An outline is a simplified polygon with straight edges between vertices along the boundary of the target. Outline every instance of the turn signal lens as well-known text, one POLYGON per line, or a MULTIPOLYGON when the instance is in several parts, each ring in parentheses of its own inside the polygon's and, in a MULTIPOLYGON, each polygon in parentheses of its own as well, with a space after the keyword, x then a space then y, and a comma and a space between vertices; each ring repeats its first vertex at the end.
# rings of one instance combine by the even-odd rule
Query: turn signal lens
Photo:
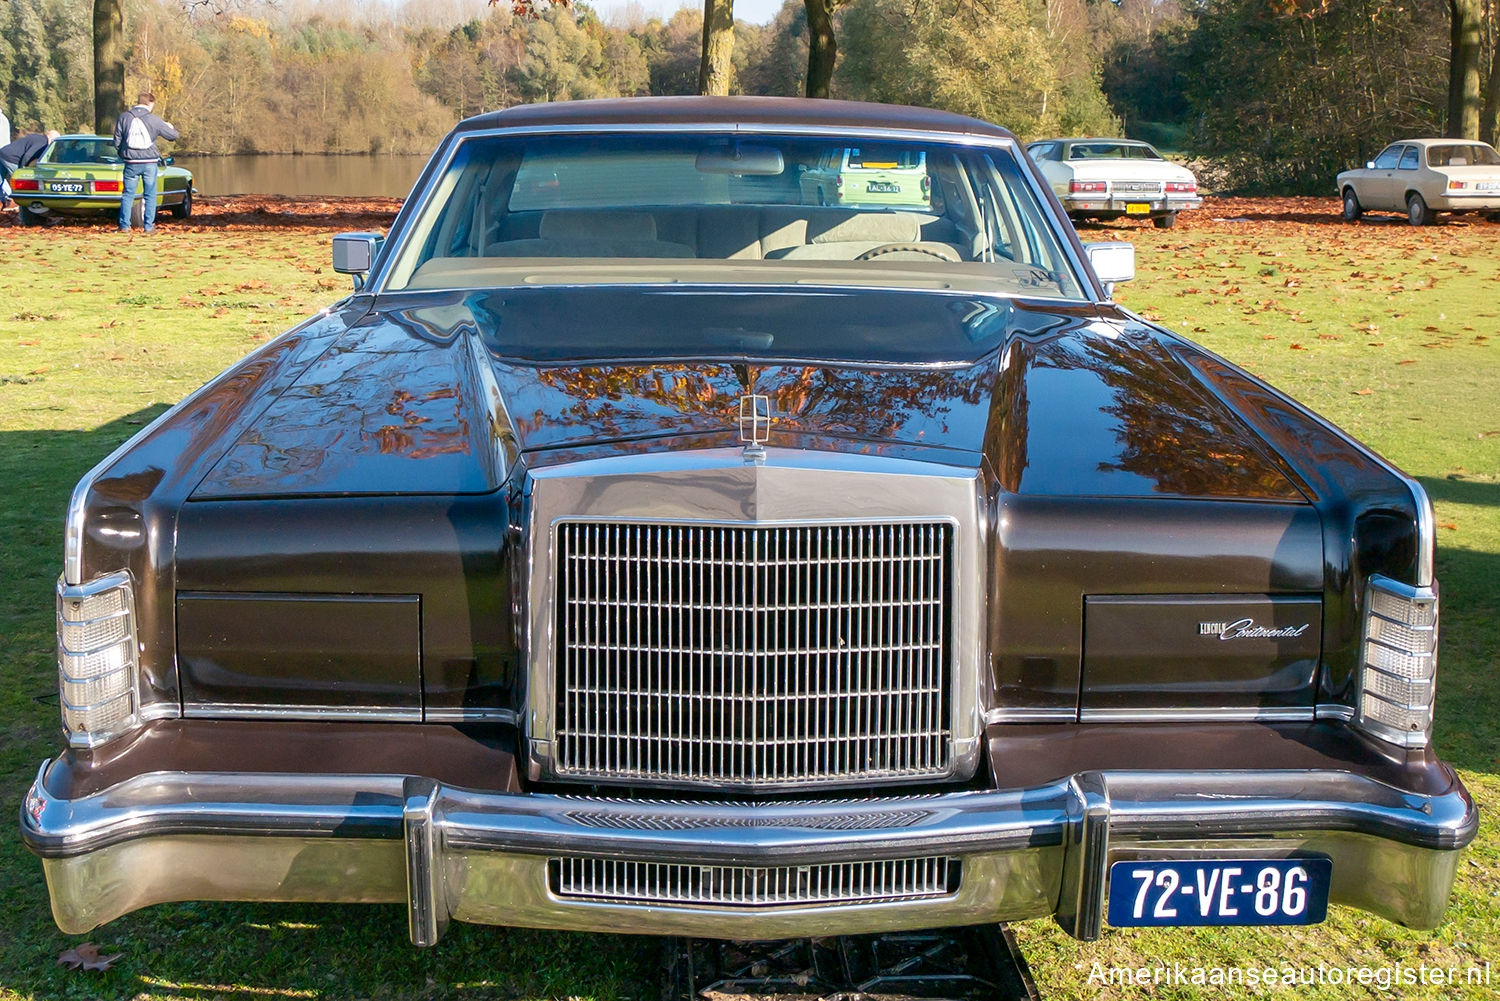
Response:
POLYGON ((59 583, 57 594, 57 642, 60 702, 63 726, 73 747, 94 747, 120 734, 137 721, 137 648, 132 587, 128 574, 121 571, 77 587, 59 583))
POLYGON ((1196 193, 1196 181, 1191 182, 1166 182, 1165 187, 1165 191, 1171 193, 1196 193))
POLYGON ((93 182, 93 190, 97 193, 121 193, 124 182, 118 181, 97 180, 93 182))
POLYGON ((1361 653, 1357 718, 1359 725, 1376 737, 1406 747, 1423 747, 1430 741, 1435 688, 1438 628, 1438 599, 1435 587, 1415 588, 1376 574, 1368 581, 1361 653))
POLYGON ((1069 193, 1101 193, 1107 191, 1107 183, 1102 181, 1079 181, 1075 180, 1069 182, 1069 193))
POLYGON ((25 191, 36 192, 40 191, 40 181, 30 178, 16 178, 11 181, 12 191, 17 192, 25 191))

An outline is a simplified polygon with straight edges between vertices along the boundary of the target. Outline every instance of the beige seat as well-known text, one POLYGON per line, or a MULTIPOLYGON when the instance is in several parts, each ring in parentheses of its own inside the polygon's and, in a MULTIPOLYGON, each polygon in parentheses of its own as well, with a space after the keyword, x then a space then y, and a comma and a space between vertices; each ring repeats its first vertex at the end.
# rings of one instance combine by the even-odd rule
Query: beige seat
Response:
POLYGON ((678 258, 691 258, 696 256, 693 248, 687 245, 658 239, 656 221, 649 212, 570 210, 545 212, 541 215, 537 238, 514 240, 493 244, 485 250, 487 256, 512 257, 678 258))

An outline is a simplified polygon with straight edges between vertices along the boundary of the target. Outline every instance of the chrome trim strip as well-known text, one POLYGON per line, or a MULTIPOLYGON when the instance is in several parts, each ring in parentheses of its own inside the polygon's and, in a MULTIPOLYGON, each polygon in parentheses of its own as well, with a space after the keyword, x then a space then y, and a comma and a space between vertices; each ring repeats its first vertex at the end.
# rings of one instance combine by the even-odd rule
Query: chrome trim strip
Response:
POLYGON ((1314 707, 1160 707, 1156 708, 1083 708, 1078 717, 1083 722, 1159 722, 1172 721, 1305 722, 1317 718, 1314 707))
POLYGON ((482 708, 460 707, 458 708, 427 708, 423 713, 424 722, 445 723, 489 722, 516 725, 520 716, 515 710, 506 708, 482 708))
POLYGON ((1356 711, 1353 707, 1341 704, 1319 704, 1315 710, 1315 719, 1320 720, 1331 720, 1348 723, 1355 719, 1356 711))
POLYGON ((297 721, 321 721, 332 720, 420 722, 422 718, 421 707, 382 707, 275 704, 246 704, 195 702, 184 702, 183 717, 193 719, 263 719, 297 721))
POLYGON ((1078 711, 1073 707, 1034 708, 998 707, 986 710, 983 718, 985 725, 995 725, 1011 723, 1053 723, 1078 721, 1078 711))
MULTIPOLYGON (((1477 830, 1477 809, 1457 779, 1447 792, 1431 795, 1402 790, 1352 772, 1328 770, 1190 771, 1099 771, 1022 789, 959 792, 896 798, 896 804, 923 807, 923 818, 887 828, 803 823, 808 818, 822 822, 830 811, 851 817, 891 811, 886 800, 740 803, 646 800, 591 800, 590 814, 608 813, 621 819, 615 828, 577 821, 578 797, 539 793, 499 793, 440 786, 435 803, 447 848, 553 856, 560 854, 729 864, 786 864, 930 854, 934 844, 955 855, 1030 847, 1059 847, 1082 815, 1080 802, 1097 805, 1107 784, 1111 834, 1144 837, 1245 837, 1297 831, 1346 830, 1442 851, 1466 846, 1477 830), (634 817, 683 819, 676 829, 632 823, 634 817)), ((47 762, 23 805, 22 834, 31 850, 45 857, 75 857, 124 841, 165 833, 219 832, 253 836, 310 836, 345 833, 352 837, 402 838, 406 775, 311 775, 177 772, 147 772, 93 795, 70 799, 52 795, 44 783, 47 762)))
MULTIPOLYGON (((498 127, 449 133, 446 152, 440 147, 424 168, 422 177, 431 171, 433 182, 447 172, 463 142, 499 136, 516 137, 562 135, 663 133, 668 134, 784 135, 848 139, 855 134, 848 129, 804 125, 738 124, 700 124, 623 123, 615 124, 498 127)), ((1089 267, 1069 238, 1072 222, 1054 212, 1049 187, 1017 139, 967 133, 934 131, 888 127, 859 129, 858 138, 918 141, 974 148, 1006 150, 1014 158, 1041 215, 1052 223, 1052 235, 1073 270, 1072 278, 1086 295, 1082 300, 1061 300, 1100 303, 1106 301, 1089 267)), ((438 184, 427 183, 414 206, 404 206, 385 242, 380 256, 369 276, 363 290, 377 296, 388 294, 385 284, 395 260, 404 252, 409 229, 425 214, 438 184)), ((422 290, 424 294, 446 290, 422 290)))
POLYGON ((1416 518, 1418 530, 1418 558, 1415 583, 1418 588, 1430 588, 1434 585, 1436 538, 1436 526, 1433 505, 1425 489, 1418 480, 1386 463, 1405 483, 1412 494, 1416 509, 1416 518))

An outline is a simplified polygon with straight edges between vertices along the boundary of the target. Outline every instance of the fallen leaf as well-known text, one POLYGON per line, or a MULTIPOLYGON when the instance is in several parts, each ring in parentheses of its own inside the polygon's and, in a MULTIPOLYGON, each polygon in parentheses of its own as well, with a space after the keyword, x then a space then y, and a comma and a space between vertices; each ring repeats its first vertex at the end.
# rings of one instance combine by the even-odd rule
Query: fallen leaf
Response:
POLYGON ((1458 529, 1458 525, 1453 522, 1439 522, 1438 527, 1446 530, 1455 531, 1458 529))
POLYGON ((1353 391, 1353 395, 1365 396, 1372 395, 1374 393, 1373 389, 1367 388, 1363 388, 1358 390, 1353 391))
POLYGON ((120 953, 102 957, 93 943, 85 942, 58 955, 57 964, 72 969, 80 969, 92 971, 105 971, 124 954, 120 953))
POLYGON ((1293 343, 1289 345, 1291 350, 1306 350, 1302 344, 1298 343, 1293 343))

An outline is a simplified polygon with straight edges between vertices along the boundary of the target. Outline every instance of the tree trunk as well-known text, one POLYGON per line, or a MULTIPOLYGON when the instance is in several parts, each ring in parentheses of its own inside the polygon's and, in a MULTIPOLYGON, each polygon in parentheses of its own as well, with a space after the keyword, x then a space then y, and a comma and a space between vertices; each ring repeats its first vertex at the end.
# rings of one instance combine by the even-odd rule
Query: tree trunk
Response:
POLYGON ((94 95, 94 123, 96 132, 105 135, 112 134, 116 118, 128 108, 125 99, 125 38, 123 28, 122 0, 94 0, 93 11, 94 95))
POLYGON ((700 95, 727 96, 730 92, 734 35, 733 0, 704 0, 703 37, 698 87, 700 95))
POLYGON ((837 47, 833 23, 834 0, 804 0, 808 26, 809 53, 806 86, 806 96, 810 98, 829 98, 830 85, 837 56, 837 47))
POLYGON ((1481 72, 1483 0, 1449 0, 1451 23, 1449 97, 1447 119, 1447 136, 1457 138, 1478 139, 1483 100, 1483 85, 1481 72))
POLYGON ((1493 57, 1488 83, 1486 99, 1480 125, 1480 138, 1494 146, 1500 141, 1500 53, 1496 53, 1493 57))

